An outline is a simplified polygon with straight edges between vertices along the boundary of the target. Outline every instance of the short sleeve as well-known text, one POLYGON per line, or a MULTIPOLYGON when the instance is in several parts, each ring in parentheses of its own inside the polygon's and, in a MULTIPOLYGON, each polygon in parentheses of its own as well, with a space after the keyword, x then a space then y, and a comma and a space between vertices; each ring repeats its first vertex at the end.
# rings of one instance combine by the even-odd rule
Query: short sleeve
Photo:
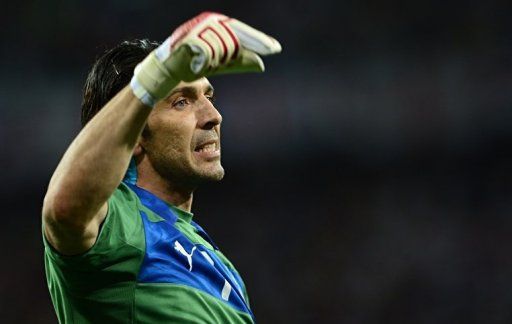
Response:
POLYGON ((87 251, 81 254, 73 256, 66 256, 61 254, 50 245, 45 236, 43 227, 43 239, 45 247, 45 258, 56 266, 65 268, 69 267, 78 269, 81 271, 93 271, 101 268, 106 265, 116 263, 116 259, 126 257, 126 254, 133 250, 143 250, 144 241, 139 210, 140 203, 137 196, 122 182, 109 199, 107 215, 101 227, 96 241, 92 247, 87 251))

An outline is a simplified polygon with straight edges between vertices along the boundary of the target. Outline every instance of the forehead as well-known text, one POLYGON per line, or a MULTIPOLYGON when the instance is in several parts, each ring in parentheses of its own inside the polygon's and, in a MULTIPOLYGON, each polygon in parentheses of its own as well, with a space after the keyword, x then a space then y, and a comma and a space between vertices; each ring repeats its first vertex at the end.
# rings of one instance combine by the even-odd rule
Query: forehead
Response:
POLYGON ((173 92, 182 88, 194 88, 196 91, 201 92, 205 92, 211 90, 213 90, 213 87, 207 78, 203 77, 199 79, 191 82, 188 82, 182 81, 170 92, 173 92))
POLYGON ((158 109, 153 109, 153 111, 158 111, 163 108, 172 103, 172 102, 177 96, 196 97, 202 94, 208 94, 213 95, 214 90, 210 82, 204 77, 199 79, 191 82, 186 82, 182 81, 171 90, 165 99, 162 100, 154 107, 158 109))

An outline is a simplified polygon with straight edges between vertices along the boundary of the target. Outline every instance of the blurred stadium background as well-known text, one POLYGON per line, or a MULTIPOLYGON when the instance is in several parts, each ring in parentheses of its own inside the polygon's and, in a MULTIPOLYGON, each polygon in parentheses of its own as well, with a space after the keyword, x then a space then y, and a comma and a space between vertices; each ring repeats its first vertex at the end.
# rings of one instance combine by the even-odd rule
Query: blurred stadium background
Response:
POLYGON ((4 250, 0 278, 0 318, 2 323, 56 323, 44 277, 40 223, 40 209, 46 186, 61 155, 79 130, 81 87, 96 55, 123 40, 134 38, 165 39, 174 27, 203 10, 220 11, 240 19, 280 39, 284 49, 282 55, 266 59, 266 74, 213 78, 223 116, 223 159, 227 174, 224 182, 200 188, 195 197, 195 216, 243 273, 259 323, 512 323, 512 153, 512 1, 266 1, 249 2, 237 1, 33 1, 3 2, 0 23, 2 73, 0 77, 0 120, 2 221, 0 243, 4 250))

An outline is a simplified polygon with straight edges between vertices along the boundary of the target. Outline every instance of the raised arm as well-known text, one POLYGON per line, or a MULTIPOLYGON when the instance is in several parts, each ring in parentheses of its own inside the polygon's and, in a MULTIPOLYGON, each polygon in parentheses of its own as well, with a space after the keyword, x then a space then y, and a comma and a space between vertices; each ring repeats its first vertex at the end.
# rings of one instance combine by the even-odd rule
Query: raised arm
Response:
POLYGON ((43 217, 46 239, 60 252, 67 255, 79 254, 87 250, 95 243, 100 226, 107 214, 107 200, 122 180, 137 142, 153 106, 162 99, 181 81, 191 81, 204 76, 223 73, 262 72, 264 68, 260 55, 266 55, 280 52, 281 48, 276 40, 237 20, 220 14, 206 12, 193 18, 182 25, 161 45, 147 56, 136 68, 131 82, 107 103, 79 134, 67 150, 52 177, 44 200, 43 217))
POLYGON ((50 243, 60 252, 64 254, 74 254, 83 252, 93 245, 97 236, 99 227, 107 212, 107 200, 121 181, 128 166, 132 153, 152 107, 144 105, 133 93, 129 85, 121 91, 91 120, 70 145, 52 176, 45 198, 43 208, 43 220, 45 224, 45 234, 50 243))

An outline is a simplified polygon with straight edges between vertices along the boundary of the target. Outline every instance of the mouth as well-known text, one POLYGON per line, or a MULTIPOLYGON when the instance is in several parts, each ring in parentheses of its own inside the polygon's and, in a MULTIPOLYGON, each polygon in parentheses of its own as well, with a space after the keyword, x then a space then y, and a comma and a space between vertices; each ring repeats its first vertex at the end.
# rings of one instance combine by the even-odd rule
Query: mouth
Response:
POLYGON ((194 150, 194 155, 195 155, 199 157, 207 159, 211 159, 216 158, 220 156, 220 152, 219 143, 217 140, 211 140, 204 142, 196 146, 194 150))

